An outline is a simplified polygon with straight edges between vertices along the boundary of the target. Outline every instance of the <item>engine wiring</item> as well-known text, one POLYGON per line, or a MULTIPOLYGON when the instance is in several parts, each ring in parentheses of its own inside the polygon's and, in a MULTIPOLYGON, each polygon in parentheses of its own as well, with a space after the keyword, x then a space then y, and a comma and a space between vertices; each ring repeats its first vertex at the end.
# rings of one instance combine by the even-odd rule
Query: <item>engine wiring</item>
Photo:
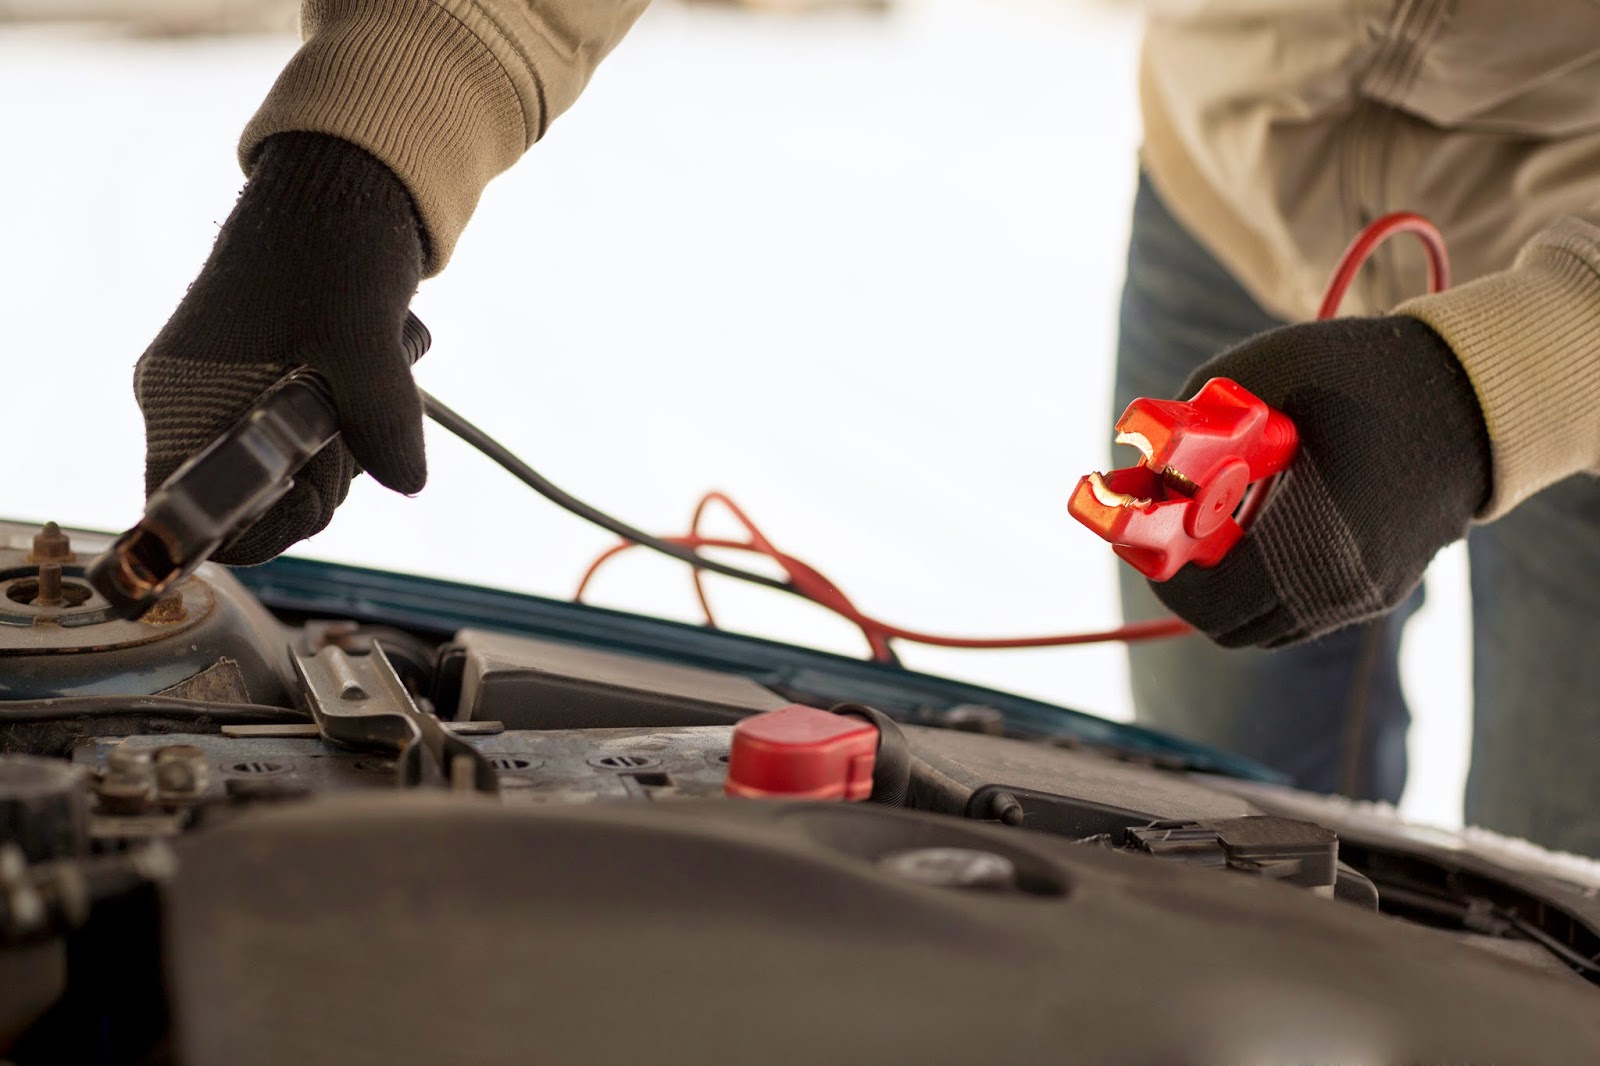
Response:
POLYGON ((300 723, 310 721, 310 715, 303 711, 271 705, 244 703, 232 703, 158 695, 85 695, 0 700, 0 726, 26 722, 45 722, 133 716, 144 716, 213 721, 219 723, 300 723))
MULTIPOLYGON (((1176 616, 1131 623, 1100 631, 1017 637, 962 637, 931 633, 894 625, 861 611, 835 583, 810 564, 776 548, 759 526, 726 493, 708 492, 697 503, 688 534, 663 537, 646 533, 562 490, 473 423, 425 391, 421 393, 426 413, 438 424, 484 454, 517 479, 563 509, 620 537, 622 542, 604 551, 585 571, 573 598, 579 603, 598 570, 616 556, 635 547, 644 547, 690 565, 695 592, 708 626, 718 625, 705 588, 703 572, 711 572, 806 599, 853 623, 860 629, 875 662, 896 663, 892 640, 932 646, 989 650, 1057 647, 1117 641, 1127 643, 1182 636, 1194 629, 1176 616), (728 550, 759 555, 776 564, 786 576, 780 579, 722 562, 704 555, 702 549, 728 550), (724 507, 747 534, 747 540, 708 536, 699 531, 707 509, 714 504, 724 507)), ((1357 274, 1374 252, 1395 234, 1412 233, 1421 240, 1427 257, 1429 293, 1437 293, 1448 287, 1450 275, 1446 245, 1437 228, 1426 218, 1410 211, 1384 215, 1363 228, 1338 259, 1317 314, 1319 321, 1334 317, 1357 274)), ((1236 521, 1247 531, 1268 502, 1278 478, 1258 482, 1240 506, 1236 521)))

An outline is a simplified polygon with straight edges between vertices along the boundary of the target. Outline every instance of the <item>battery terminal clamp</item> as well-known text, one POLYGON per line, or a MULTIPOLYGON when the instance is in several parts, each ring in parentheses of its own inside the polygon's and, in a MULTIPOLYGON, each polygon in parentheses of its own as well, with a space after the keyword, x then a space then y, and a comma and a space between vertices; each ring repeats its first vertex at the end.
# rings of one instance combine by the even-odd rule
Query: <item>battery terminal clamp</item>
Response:
MULTIPOLYGON (((1251 484, 1280 474, 1295 458, 1299 437, 1292 421, 1230 379, 1213 378, 1188 401, 1137 398, 1116 422, 1116 442, 1135 445, 1143 455, 1139 465, 1084 476, 1070 497, 1069 513, 1112 545, 1116 553, 1151 580, 1167 581, 1189 562, 1205 568, 1215 567, 1241 539, 1249 519, 1234 516, 1251 484)), ((1253 513, 1261 501, 1253 498, 1248 509, 1253 513)))
MULTIPOLYGON (((323 376, 304 366, 288 372, 230 429, 177 469, 148 499, 144 517, 87 566, 86 578, 120 616, 131 620, 141 618, 218 550, 243 532, 292 488, 295 476, 310 458, 334 440, 340 430, 331 394, 323 376)), ((401 347, 412 365, 425 354, 432 340, 424 324, 409 312, 402 328, 401 347)))

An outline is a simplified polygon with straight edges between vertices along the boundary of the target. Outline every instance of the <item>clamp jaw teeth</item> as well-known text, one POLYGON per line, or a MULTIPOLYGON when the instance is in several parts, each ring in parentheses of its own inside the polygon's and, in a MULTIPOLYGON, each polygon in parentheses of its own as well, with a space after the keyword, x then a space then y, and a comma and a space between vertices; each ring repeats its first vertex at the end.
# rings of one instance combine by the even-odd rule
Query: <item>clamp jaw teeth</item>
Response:
POLYGON ((1103 475, 1099 472, 1092 472, 1087 477, 1088 486, 1098 502, 1107 507, 1120 507, 1140 509, 1150 506, 1153 501, 1148 498, 1138 498, 1131 494, 1115 491, 1105 483, 1103 475))
MULTIPOLYGON (((1150 471, 1163 488, 1186 497, 1194 497, 1198 491, 1198 484, 1171 465, 1159 465, 1155 460, 1155 449, 1148 437, 1137 431, 1119 431, 1115 437, 1115 443, 1130 445, 1138 449, 1142 457, 1140 465, 1150 471)), ((1103 505, 1142 508, 1150 506, 1153 498, 1140 497, 1110 488, 1100 473, 1089 474, 1090 487, 1098 501, 1103 505)))
POLYGON ((1154 448, 1146 436, 1136 431, 1119 431, 1114 438, 1115 443, 1134 446, 1142 453, 1144 465, 1150 466, 1154 457, 1154 448))

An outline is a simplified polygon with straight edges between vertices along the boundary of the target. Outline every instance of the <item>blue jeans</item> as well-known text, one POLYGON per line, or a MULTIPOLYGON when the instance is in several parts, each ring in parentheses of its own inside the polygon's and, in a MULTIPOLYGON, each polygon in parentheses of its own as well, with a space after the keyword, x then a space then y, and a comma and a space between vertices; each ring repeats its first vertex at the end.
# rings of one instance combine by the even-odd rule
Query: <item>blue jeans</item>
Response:
MULTIPOLYGON (((1565 850, 1600 856, 1600 479, 1580 475, 1545 490, 1496 523, 1474 528, 1469 538, 1474 630, 1474 735, 1465 811, 1466 821, 1565 850)), ((1197 637, 1129 646, 1129 662, 1136 716, 1140 721, 1253 757, 1290 775, 1302 788, 1396 802, 1405 783, 1408 712, 1399 681, 1398 652, 1403 625, 1422 602, 1422 589, 1383 619, 1289 649, 1230 651, 1197 637)), ((1172 396, 1200 363, 1247 337, 1279 325, 1169 213, 1142 176, 1135 202, 1121 314, 1115 392, 1116 414, 1138 396, 1172 396)), ((1131 621, 1164 613, 1143 578, 1126 566, 1118 566, 1124 615, 1131 621)))

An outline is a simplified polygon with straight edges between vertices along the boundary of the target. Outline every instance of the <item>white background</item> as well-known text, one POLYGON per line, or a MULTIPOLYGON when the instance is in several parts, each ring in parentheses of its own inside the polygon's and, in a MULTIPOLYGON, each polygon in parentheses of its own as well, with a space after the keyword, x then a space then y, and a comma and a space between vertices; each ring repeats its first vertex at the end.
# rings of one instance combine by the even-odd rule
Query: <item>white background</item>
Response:
MULTIPOLYGON (((1117 623, 1111 553, 1065 514, 1075 478, 1104 464, 1109 438, 1110 358, 1138 136, 1133 80, 1138 20, 1126 6, 1025 0, 906 0, 888 16, 790 17, 658 5, 600 70, 587 94, 518 168, 491 185, 446 274, 425 284, 414 305, 436 336, 418 380, 571 491, 647 529, 680 532, 701 490, 730 491, 785 549, 817 565, 868 611, 914 627, 982 636, 1101 628, 1117 623)), ((295 45, 290 37, 129 40, 87 29, 0 29, 0 303, 7 461, 0 468, 0 514, 111 529, 129 525, 142 505, 142 427, 129 390, 132 365, 182 295, 237 193, 236 136, 295 45)), ((410 501, 360 479, 331 529, 299 549, 306 554, 567 597, 588 560, 613 541, 538 499, 456 440, 429 426, 430 486, 410 501)), ((1408 815, 1456 826, 1468 738, 1464 558, 1458 548, 1441 559, 1405 652, 1415 718, 1408 815)), ((975 653, 904 647, 908 664, 1124 719, 1130 708, 1118 648, 975 653)), ((712 579, 714 599, 728 627, 855 654, 863 647, 848 625, 789 598, 712 579)), ((697 618, 682 567, 636 552, 619 559, 594 588, 594 601, 670 617, 697 618)))

